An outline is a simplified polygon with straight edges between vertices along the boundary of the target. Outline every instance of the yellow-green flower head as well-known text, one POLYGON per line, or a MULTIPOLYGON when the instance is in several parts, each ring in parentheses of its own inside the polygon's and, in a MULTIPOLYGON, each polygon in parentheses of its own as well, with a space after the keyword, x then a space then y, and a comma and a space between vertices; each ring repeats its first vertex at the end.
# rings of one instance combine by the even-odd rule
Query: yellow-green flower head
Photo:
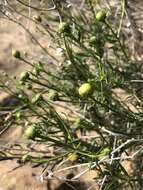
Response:
POLYGON ((104 11, 98 11, 96 14, 96 20, 100 22, 104 22, 106 18, 106 12, 104 11))
POLYGON ((91 94, 93 92, 93 88, 91 84, 89 83, 85 83, 83 84, 82 84, 78 90, 80 96, 83 97, 84 97, 91 94))
POLYGON ((37 131, 38 133, 36 126, 32 125, 33 126, 30 126, 26 129, 24 134, 27 139, 34 139, 37 135, 38 134, 37 131))
POLYGON ((68 160, 72 162, 73 162, 77 161, 79 157, 78 156, 76 153, 70 153, 68 156, 68 160))

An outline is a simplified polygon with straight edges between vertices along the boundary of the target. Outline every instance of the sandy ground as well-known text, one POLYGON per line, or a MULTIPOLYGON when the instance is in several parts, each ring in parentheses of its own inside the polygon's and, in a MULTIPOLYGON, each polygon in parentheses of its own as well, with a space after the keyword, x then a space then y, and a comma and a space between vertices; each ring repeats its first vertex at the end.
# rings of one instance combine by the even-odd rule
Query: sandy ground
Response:
MULTIPOLYGON (((30 68, 25 64, 15 60, 11 55, 11 52, 12 48, 18 49, 22 52, 26 52, 30 51, 31 56, 32 55, 37 54, 35 53, 39 51, 39 47, 34 47, 30 41, 29 37, 26 34, 24 30, 17 25, 7 20, 3 20, 1 17, 0 20, 0 71, 4 71, 11 75, 12 76, 18 76, 21 71, 25 70, 30 68)), ((46 190, 48 189, 47 184, 47 182, 42 182, 35 176, 41 171, 40 167, 35 168, 31 168, 31 166, 26 165, 14 170, 12 169, 18 166, 18 162, 17 164, 16 161, 9 160, 7 161, 1 161, 0 164, 0 190, 46 190)), ((22 130, 19 126, 19 128, 13 128, 7 131, 1 138, 2 139, 12 141, 10 142, 20 139, 22 135, 22 130)), ((7 94, 1 91, 0 92, 0 103, 1 103, 8 98, 7 94)), ((30 26, 32 31, 34 26, 30 26)))
MULTIPOLYGON (((30 48, 29 41, 25 34, 25 31, 20 28, 15 24, 11 22, 6 20, 0 19, 0 70, 6 72, 11 75, 19 75, 20 72, 26 69, 28 69, 28 66, 15 60, 11 55, 11 52, 12 48, 19 49, 17 50, 23 51, 21 52, 28 51, 30 48)), ((9 160, 7 161, 1 161, 0 164, 0 190, 23 190, 27 189, 28 190, 37 190, 44 189, 46 190, 47 188, 46 182, 41 182, 37 179, 36 178, 34 174, 37 174, 40 169, 40 168, 31 169, 31 167, 29 166, 24 166, 18 169, 16 169, 12 171, 12 169, 18 165, 15 161, 9 160)), ((11 129, 5 134, 0 138, 5 139, 9 139, 9 141, 14 141, 20 138, 22 134, 22 129, 20 128, 15 128, 11 129)), ((7 98, 7 94, 1 91, 0 94, 0 102, 4 102, 2 101, 7 98)))

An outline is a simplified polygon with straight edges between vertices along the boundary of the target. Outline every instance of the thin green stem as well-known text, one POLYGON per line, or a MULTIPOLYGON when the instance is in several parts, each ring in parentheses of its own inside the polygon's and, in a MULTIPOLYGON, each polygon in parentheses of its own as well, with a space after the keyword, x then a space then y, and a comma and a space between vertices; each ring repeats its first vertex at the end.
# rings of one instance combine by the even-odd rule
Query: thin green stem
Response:
POLYGON ((111 25, 106 21, 105 24, 111 31, 115 38, 118 42, 123 53, 127 61, 129 61, 129 58, 125 50, 125 48, 122 44, 120 40, 120 39, 116 33, 116 31, 115 33, 111 25))

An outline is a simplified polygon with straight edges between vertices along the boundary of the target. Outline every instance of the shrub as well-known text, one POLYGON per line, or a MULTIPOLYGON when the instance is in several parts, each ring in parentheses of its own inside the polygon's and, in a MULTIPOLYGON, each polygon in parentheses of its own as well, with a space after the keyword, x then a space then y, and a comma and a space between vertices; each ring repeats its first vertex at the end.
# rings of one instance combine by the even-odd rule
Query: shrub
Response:
MULTIPOLYGON (((45 62, 41 60, 33 62, 17 50, 12 51, 13 56, 20 61, 30 65, 32 70, 21 73, 20 81, 15 81, 17 88, 16 92, 12 90, 3 80, 1 86, 2 88, 14 94, 19 99, 20 104, 12 113, 15 117, 15 113, 21 113, 20 120, 16 121, 25 128, 25 134, 27 138, 45 145, 47 151, 40 156, 30 155, 30 159, 19 153, 19 159, 29 161, 35 163, 46 164, 54 166, 57 162, 61 164, 62 170, 87 166, 85 170, 73 178, 77 179, 89 170, 97 170, 98 176, 95 182, 99 184, 100 189, 123 189, 128 182, 128 189, 139 188, 140 179, 137 179, 135 174, 131 174, 127 171, 122 161, 130 159, 135 161, 135 156, 141 153, 142 149, 140 146, 142 142, 142 118, 143 113, 142 109, 141 98, 135 93, 136 87, 132 82, 137 76, 133 75, 134 70, 129 69, 133 64, 129 52, 130 52, 123 40, 122 30, 118 36, 117 30, 118 25, 112 25, 112 17, 110 10, 97 10, 93 5, 93 1, 85 1, 84 10, 74 14, 73 8, 68 8, 63 4, 54 0, 55 4, 55 9, 58 13, 60 18, 60 22, 57 21, 46 29, 43 20, 48 21, 53 15, 46 12, 36 17, 40 23, 36 23, 38 28, 42 27, 44 32, 50 36, 55 48, 61 48, 62 52, 61 57, 52 55, 44 48, 43 54, 46 58, 45 62), (117 88, 123 89, 134 98, 134 106, 137 111, 133 111, 126 102, 120 101, 115 92, 117 88), (50 147, 54 148, 53 154, 47 154, 50 147), (49 68, 49 58, 52 59, 53 66, 49 68), (58 107, 59 105, 64 107, 64 115, 58 107)), ((53 177, 58 173, 58 169, 52 169, 53 177)), ((13 121, 10 126, 15 125, 13 121)), ((8 125, 6 120, 4 125, 8 125)))

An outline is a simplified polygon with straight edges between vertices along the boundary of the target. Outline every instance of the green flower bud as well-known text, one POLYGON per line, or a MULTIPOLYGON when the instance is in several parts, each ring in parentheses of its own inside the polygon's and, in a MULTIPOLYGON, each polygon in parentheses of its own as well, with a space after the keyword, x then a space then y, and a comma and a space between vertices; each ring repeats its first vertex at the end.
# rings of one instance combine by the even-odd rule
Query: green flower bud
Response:
POLYGON ((16 112, 16 118, 19 119, 20 119, 22 115, 20 111, 18 112, 16 112))
POLYGON ((41 74, 39 73, 44 70, 43 64, 40 62, 34 64, 33 74, 37 75, 41 74))
POLYGON ((24 155, 21 160, 23 161, 21 162, 25 162, 23 163, 30 161, 32 157, 29 155, 24 155))
POLYGON ((32 72, 33 72, 34 76, 35 74, 36 76, 40 74, 40 70, 39 69, 35 67, 32 72))
POLYGON ((19 83, 22 87, 23 86, 25 85, 25 81, 19 81, 19 83))
POLYGON ((31 104, 36 104, 44 98, 42 97, 41 93, 39 93, 37 94, 33 97, 31 101, 33 103, 31 104))
POLYGON ((98 156, 97 154, 98 159, 102 159, 102 158, 110 153, 110 149, 107 147, 102 150, 101 151, 99 154, 98 156))
POLYGON ((78 126, 82 123, 82 119, 78 117, 79 118, 76 118, 74 123, 77 127, 78 126))
POLYGON ((83 84, 82 84, 78 90, 80 96, 83 97, 84 97, 91 94, 93 92, 93 88, 91 84, 89 83, 85 83, 83 84))
POLYGON ((8 77, 8 74, 4 71, 2 71, 2 75, 5 77, 8 77))
POLYGON ((40 71, 44 69, 44 68, 43 64, 39 61, 36 65, 36 69, 37 67, 40 71))
POLYGON ((78 160, 79 156, 75 153, 70 153, 68 156, 68 160, 72 162, 76 162, 78 160))
POLYGON ((18 59, 22 58, 21 57, 20 51, 13 49, 12 50, 12 56, 18 59))
POLYGON ((18 97, 19 99, 23 99, 24 96, 21 94, 19 94, 18 97))
POLYGON ((100 22, 104 22, 106 18, 106 12, 102 11, 98 11, 100 12, 97 12, 96 16, 96 20, 98 20, 100 22))
POLYGON ((59 31, 60 33, 64 33, 68 34, 72 31, 71 30, 69 23, 65 22, 61 22, 59 25, 59 31))
POLYGON ((33 86, 31 85, 33 84, 27 83, 25 87, 29 90, 32 90, 33 86))
POLYGON ((28 78, 29 80, 29 75, 30 77, 29 72, 25 71, 21 73, 20 76, 20 81, 24 81, 25 82, 28 78))
POLYGON ((27 139, 33 139, 38 136, 39 132, 38 134, 38 130, 35 125, 33 125, 31 126, 26 129, 24 134, 27 139))
POLYGON ((20 100, 26 103, 29 101, 28 97, 24 94, 19 94, 18 97, 20 100))
POLYGON ((33 18, 34 20, 41 23, 42 21, 42 19, 40 15, 34 15, 33 18))
POLYGON ((97 42, 97 38, 94 36, 92 36, 89 40, 89 45, 92 46, 96 44, 97 42))
POLYGON ((52 101, 58 101, 59 100, 59 96, 57 92, 53 90, 51 90, 48 94, 48 99, 52 101))

